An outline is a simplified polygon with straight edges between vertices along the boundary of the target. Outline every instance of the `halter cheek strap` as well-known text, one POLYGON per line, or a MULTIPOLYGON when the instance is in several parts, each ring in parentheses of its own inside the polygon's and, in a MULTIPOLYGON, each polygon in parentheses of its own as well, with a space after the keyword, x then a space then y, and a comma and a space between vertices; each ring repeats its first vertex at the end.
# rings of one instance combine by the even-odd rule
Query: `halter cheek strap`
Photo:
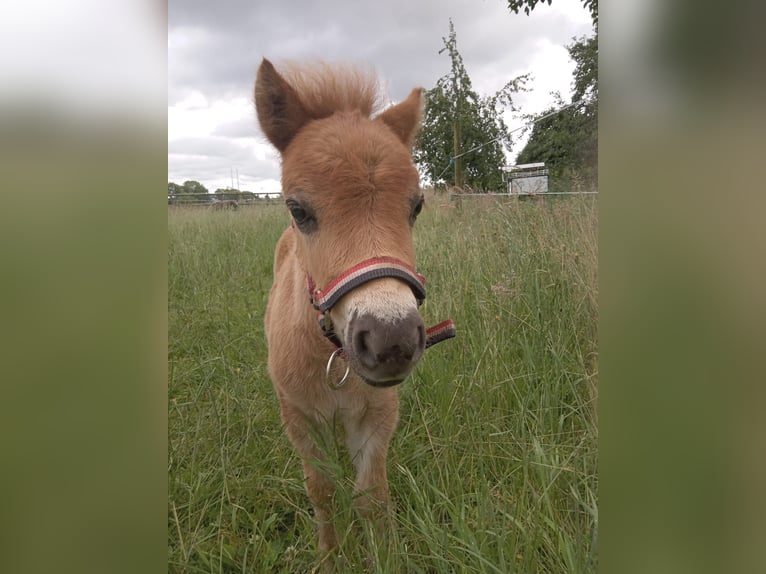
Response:
MULTIPOLYGON (((335 332, 328 312, 345 294, 369 281, 386 277, 393 277, 402 280, 410 286, 419 306, 426 298, 425 277, 400 260, 390 257, 380 257, 363 261, 344 272, 330 283, 324 290, 318 289, 312 277, 307 273, 306 278, 310 300, 317 313, 318 319, 324 335, 339 349, 342 349, 342 343, 335 332)), ((451 320, 447 320, 426 330, 426 348, 456 335, 455 323, 451 320)))

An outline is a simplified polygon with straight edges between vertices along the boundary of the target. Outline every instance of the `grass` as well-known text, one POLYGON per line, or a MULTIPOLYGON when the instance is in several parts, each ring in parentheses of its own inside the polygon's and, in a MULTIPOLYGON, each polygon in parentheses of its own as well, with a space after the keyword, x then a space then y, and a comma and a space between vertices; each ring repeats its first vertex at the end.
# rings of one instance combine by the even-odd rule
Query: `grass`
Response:
MULTIPOLYGON (((400 386, 401 414, 388 461, 395 529, 381 540, 358 524, 352 508, 353 476, 340 448, 330 444, 336 478, 341 571, 393 573, 594 572, 597 564, 597 252, 597 209, 593 197, 548 198, 544 201, 464 199, 460 210, 440 196, 430 199, 415 228, 419 270, 428 278, 428 298, 422 309, 427 325, 453 317, 459 337, 430 349, 412 376, 400 386)), ((277 401, 267 375, 263 315, 272 276, 273 247, 289 220, 283 205, 259 205, 228 213, 181 207, 169 210, 169 350, 168 561, 171 572, 315 572, 317 564, 314 524, 304 487, 300 462, 280 426, 277 401)))

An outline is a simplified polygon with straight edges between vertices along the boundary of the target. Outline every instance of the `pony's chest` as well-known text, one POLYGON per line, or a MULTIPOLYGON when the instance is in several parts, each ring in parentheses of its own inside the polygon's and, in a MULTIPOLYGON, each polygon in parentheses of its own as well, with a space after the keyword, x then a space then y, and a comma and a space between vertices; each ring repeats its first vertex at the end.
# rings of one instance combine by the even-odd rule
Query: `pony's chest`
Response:
MULTIPOLYGON (((370 402, 365 392, 356 392, 366 390, 352 388, 341 390, 335 390, 328 387, 327 392, 323 390, 315 395, 312 399, 311 409, 319 423, 323 422, 334 423, 340 422, 344 424, 349 421, 355 421, 363 418, 370 406, 370 402)), ((350 381, 350 386, 355 383, 350 381)))

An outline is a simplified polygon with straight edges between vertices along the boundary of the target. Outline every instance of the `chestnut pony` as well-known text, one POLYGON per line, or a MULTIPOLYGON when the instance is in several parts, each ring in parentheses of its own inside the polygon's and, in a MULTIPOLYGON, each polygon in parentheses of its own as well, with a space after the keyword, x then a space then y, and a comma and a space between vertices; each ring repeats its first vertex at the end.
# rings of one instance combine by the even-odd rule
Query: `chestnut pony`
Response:
POLYGON ((269 371, 281 408, 281 416, 287 435, 302 457, 306 486, 318 524, 319 551, 327 552, 338 544, 332 520, 333 482, 317 463, 324 458, 319 438, 338 422, 345 429, 345 442, 356 471, 355 498, 358 513, 380 524, 389 498, 386 469, 387 450, 398 420, 398 385, 409 375, 425 350, 427 334, 417 306, 425 295, 422 277, 416 274, 412 229, 424 200, 410 152, 422 119, 423 88, 415 88, 405 100, 372 117, 379 106, 377 78, 354 69, 322 64, 278 70, 265 58, 258 69, 254 95, 259 123, 266 136, 281 154, 283 197, 293 220, 276 245, 273 281, 265 317, 269 371))

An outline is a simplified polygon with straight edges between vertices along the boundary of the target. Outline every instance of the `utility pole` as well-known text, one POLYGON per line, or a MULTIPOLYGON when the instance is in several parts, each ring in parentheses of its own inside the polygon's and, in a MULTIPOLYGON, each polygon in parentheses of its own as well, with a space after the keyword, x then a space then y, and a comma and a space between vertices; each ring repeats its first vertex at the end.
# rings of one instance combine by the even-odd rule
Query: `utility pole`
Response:
POLYGON ((454 150, 453 153, 454 163, 455 187, 462 189, 462 174, 461 143, 461 137, 459 111, 459 102, 458 104, 458 112, 453 123, 453 146, 454 150))

